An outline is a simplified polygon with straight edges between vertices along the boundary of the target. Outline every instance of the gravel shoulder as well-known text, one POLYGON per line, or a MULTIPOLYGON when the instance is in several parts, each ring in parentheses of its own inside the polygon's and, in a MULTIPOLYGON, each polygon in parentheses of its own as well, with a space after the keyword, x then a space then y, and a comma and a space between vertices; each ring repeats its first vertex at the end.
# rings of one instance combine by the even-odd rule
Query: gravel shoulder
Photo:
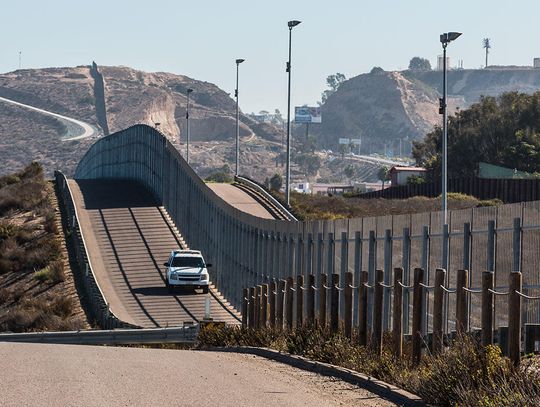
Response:
POLYGON ((342 381, 302 370, 252 355, 223 352, 84 346, 11 343, 0 343, 0 358, 3 362, 3 368, 0 372, 0 390, 2 406, 138 406, 258 406, 333 406, 350 405, 373 406, 392 406, 393 404, 366 390, 342 381))

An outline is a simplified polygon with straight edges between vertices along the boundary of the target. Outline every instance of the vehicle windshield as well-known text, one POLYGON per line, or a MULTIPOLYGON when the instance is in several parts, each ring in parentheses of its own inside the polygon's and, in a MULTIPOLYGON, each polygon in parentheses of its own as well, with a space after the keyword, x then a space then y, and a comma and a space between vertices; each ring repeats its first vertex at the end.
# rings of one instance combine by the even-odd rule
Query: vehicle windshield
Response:
POLYGON ((174 257, 172 263, 172 267, 183 267, 196 268, 200 268, 204 267, 204 263, 202 258, 198 257, 174 257))

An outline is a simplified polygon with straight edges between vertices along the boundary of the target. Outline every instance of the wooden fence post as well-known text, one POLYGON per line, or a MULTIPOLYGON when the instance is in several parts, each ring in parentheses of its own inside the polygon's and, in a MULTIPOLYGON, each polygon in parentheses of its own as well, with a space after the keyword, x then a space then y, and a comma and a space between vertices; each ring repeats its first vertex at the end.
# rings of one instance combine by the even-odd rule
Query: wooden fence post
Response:
POLYGON ((327 274, 321 274, 320 277, 319 300, 319 325, 324 328, 326 325, 326 315, 327 291, 325 287, 327 284, 327 274))
POLYGON ((367 284, 368 275, 367 271, 364 270, 360 272, 360 278, 358 283, 359 287, 358 310, 359 319, 358 334, 358 342, 360 346, 367 346, 367 337, 368 333, 367 328, 367 314, 368 316, 367 304, 368 288, 363 284, 367 284))
POLYGON ((254 294, 255 288, 253 287, 249 287, 248 306, 248 326, 251 328, 255 327, 254 326, 254 294))
POLYGON ((418 365, 421 361, 422 347, 422 328, 424 316, 423 303, 423 288, 420 284, 424 282, 424 270, 421 268, 414 268, 413 307, 412 336, 412 361, 414 365, 418 365))
POLYGON ((383 295, 384 289, 381 283, 383 282, 384 274, 383 270, 378 269, 376 272, 374 286, 374 301, 373 324, 373 343, 375 351, 379 354, 383 353, 382 352, 383 326, 382 327, 383 311, 383 295))
POLYGON ((259 328, 259 322, 260 306, 260 299, 261 301, 260 294, 262 289, 261 286, 255 286, 254 289, 254 326, 255 328, 259 328))
POLYGON ((315 289, 314 291, 315 283, 315 277, 313 274, 309 274, 308 277, 307 298, 306 299, 307 302, 306 307, 306 317, 308 326, 313 326, 315 317, 315 311, 314 307, 315 303, 314 299, 315 289))
POLYGON ((331 276, 332 279, 331 284, 331 292, 330 315, 330 324, 331 332, 335 333, 338 332, 339 326, 339 274, 333 273, 331 276))
POLYGON ((296 294, 296 325, 297 329, 302 327, 303 323, 303 305, 304 289, 303 291, 304 284, 304 280, 302 275, 297 275, 296 294))
POLYGON ((433 321, 432 350, 433 354, 437 354, 441 352, 443 348, 443 315, 444 293, 443 287, 446 279, 446 270, 441 268, 437 268, 435 276, 434 291, 433 321))
POLYGON ((276 300, 277 298, 276 309, 276 325, 278 329, 283 329, 284 308, 285 286, 285 280, 279 280, 278 282, 277 295, 276 300))
POLYGON ((285 313, 285 317, 287 329, 291 330, 293 323, 293 300, 294 296, 293 292, 294 288, 294 281, 293 277, 288 277, 286 282, 285 313))
POLYGON ((494 271, 484 271, 482 274, 482 309, 481 313, 482 333, 482 346, 493 345, 493 298, 494 294, 489 291, 494 289, 494 271))
POLYGON ((456 329, 458 333, 464 333, 468 331, 468 309, 467 292, 463 289, 468 287, 468 270, 462 270, 457 271, 456 294, 456 329))
POLYGON ((344 300, 345 305, 344 314, 344 326, 345 336, 351 340, 352 334, 352 313, 353 309, 352 304, 352 291, 353 277, 353 273, 347 271, 345 274, 344 300))
POLYGON ((246 288, 243 289, 242 311, 242 327, 245 328, 247 327, 248 315, 248 300, 249 290, 246 288))
POLYGON ((510 273, 509 280, 508 317, 509 324, 508 331, 508 355, 511 360, 516 366, 520 364, 521 348, 521 296, 517 293, 522 291, 522 272, 514 271, 510 273))
POLYGON ((261 307, 261 316, 260 323, 261 327, 265 328, 267 324, 268 308, 268 291, 269 285, 267 284, 263 284, 262 286, 261 307))
POLYGON ((276 284, 274 280, 270 282, 269 289, 269 324, 271 328, 275 328, 276 324, 276 288, 276 284))
POLYGON ((395 358, 401 358, 402 356, 403 333, 402 322, 403 320, 402 315, 403 293, 402 286, 399 284, 402 282, 403 268, 394 268, 394 277, 393 284, 394 288, 393 307, 393 327, 392 327, 394 347, 394 354, 395 358))

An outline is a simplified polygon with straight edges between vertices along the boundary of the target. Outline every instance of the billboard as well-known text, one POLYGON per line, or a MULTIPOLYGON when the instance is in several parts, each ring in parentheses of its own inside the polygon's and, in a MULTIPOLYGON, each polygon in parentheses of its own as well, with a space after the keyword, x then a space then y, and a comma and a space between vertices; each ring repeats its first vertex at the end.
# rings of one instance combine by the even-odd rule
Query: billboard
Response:
POLYGON ((339 144, 347 144, 347 145, 351 144, 356 145, 360 145, 361 143, 361 139, 359 139, 339 138, 339 144))
POLYGON ((320 107, 314 107, 302 106, 300 107, 295 107, 295 117, 294 121, 297 123, 322 123, 321 111, 320 107))

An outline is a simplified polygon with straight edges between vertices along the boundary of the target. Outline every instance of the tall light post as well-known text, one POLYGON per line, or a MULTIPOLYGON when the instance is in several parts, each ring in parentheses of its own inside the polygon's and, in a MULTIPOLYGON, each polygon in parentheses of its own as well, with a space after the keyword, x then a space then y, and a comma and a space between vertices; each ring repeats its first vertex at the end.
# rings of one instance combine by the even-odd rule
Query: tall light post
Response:
POLYGON ((286 67, 286 71, 288 74, 288 94, 287 115, 287 119, 286 162, 286 179, 285 200, 286 206, 289 207, 290 205, 290 152, 291 146, 290 123, 290 111, 291 89, 291 51, 292 29, 296 26, 302 22, 297 20, 293 20, 288 22, 289 32, 289 56, 288 61, 286 67))
POLYGON ((462 34, 458 32, 448 32, 440 35, 440 39, 443 49, 443 96, 440 100, 440 106, 439 113, 443 115, 443 129, 442 152, 442 184, 441 182, 442 190, 442 201, 443 225, 447 224, 447 145, 447 122, 448 118, 447 111, 447 70, 446 49, 448 44, 456 39, 462 34))
POLYGON ((193 89, 189 88, 186 90, 187 94, 186 117, 186 162, 189 163, 189 151, 190 131, 189 115, 189 111, 190 103, 189 105, 190 99, 190 95, 193 91, 193 89))
POLYGON ((239 92, 238 88, 239 78, 239 65, 246 60, 242 59, 236 59, 236 87, 235 91, 236 103, 236 159, 235 176, 239 176, 239 157, 240 153, 239 142, 239 109, 238 96, 239 92))

